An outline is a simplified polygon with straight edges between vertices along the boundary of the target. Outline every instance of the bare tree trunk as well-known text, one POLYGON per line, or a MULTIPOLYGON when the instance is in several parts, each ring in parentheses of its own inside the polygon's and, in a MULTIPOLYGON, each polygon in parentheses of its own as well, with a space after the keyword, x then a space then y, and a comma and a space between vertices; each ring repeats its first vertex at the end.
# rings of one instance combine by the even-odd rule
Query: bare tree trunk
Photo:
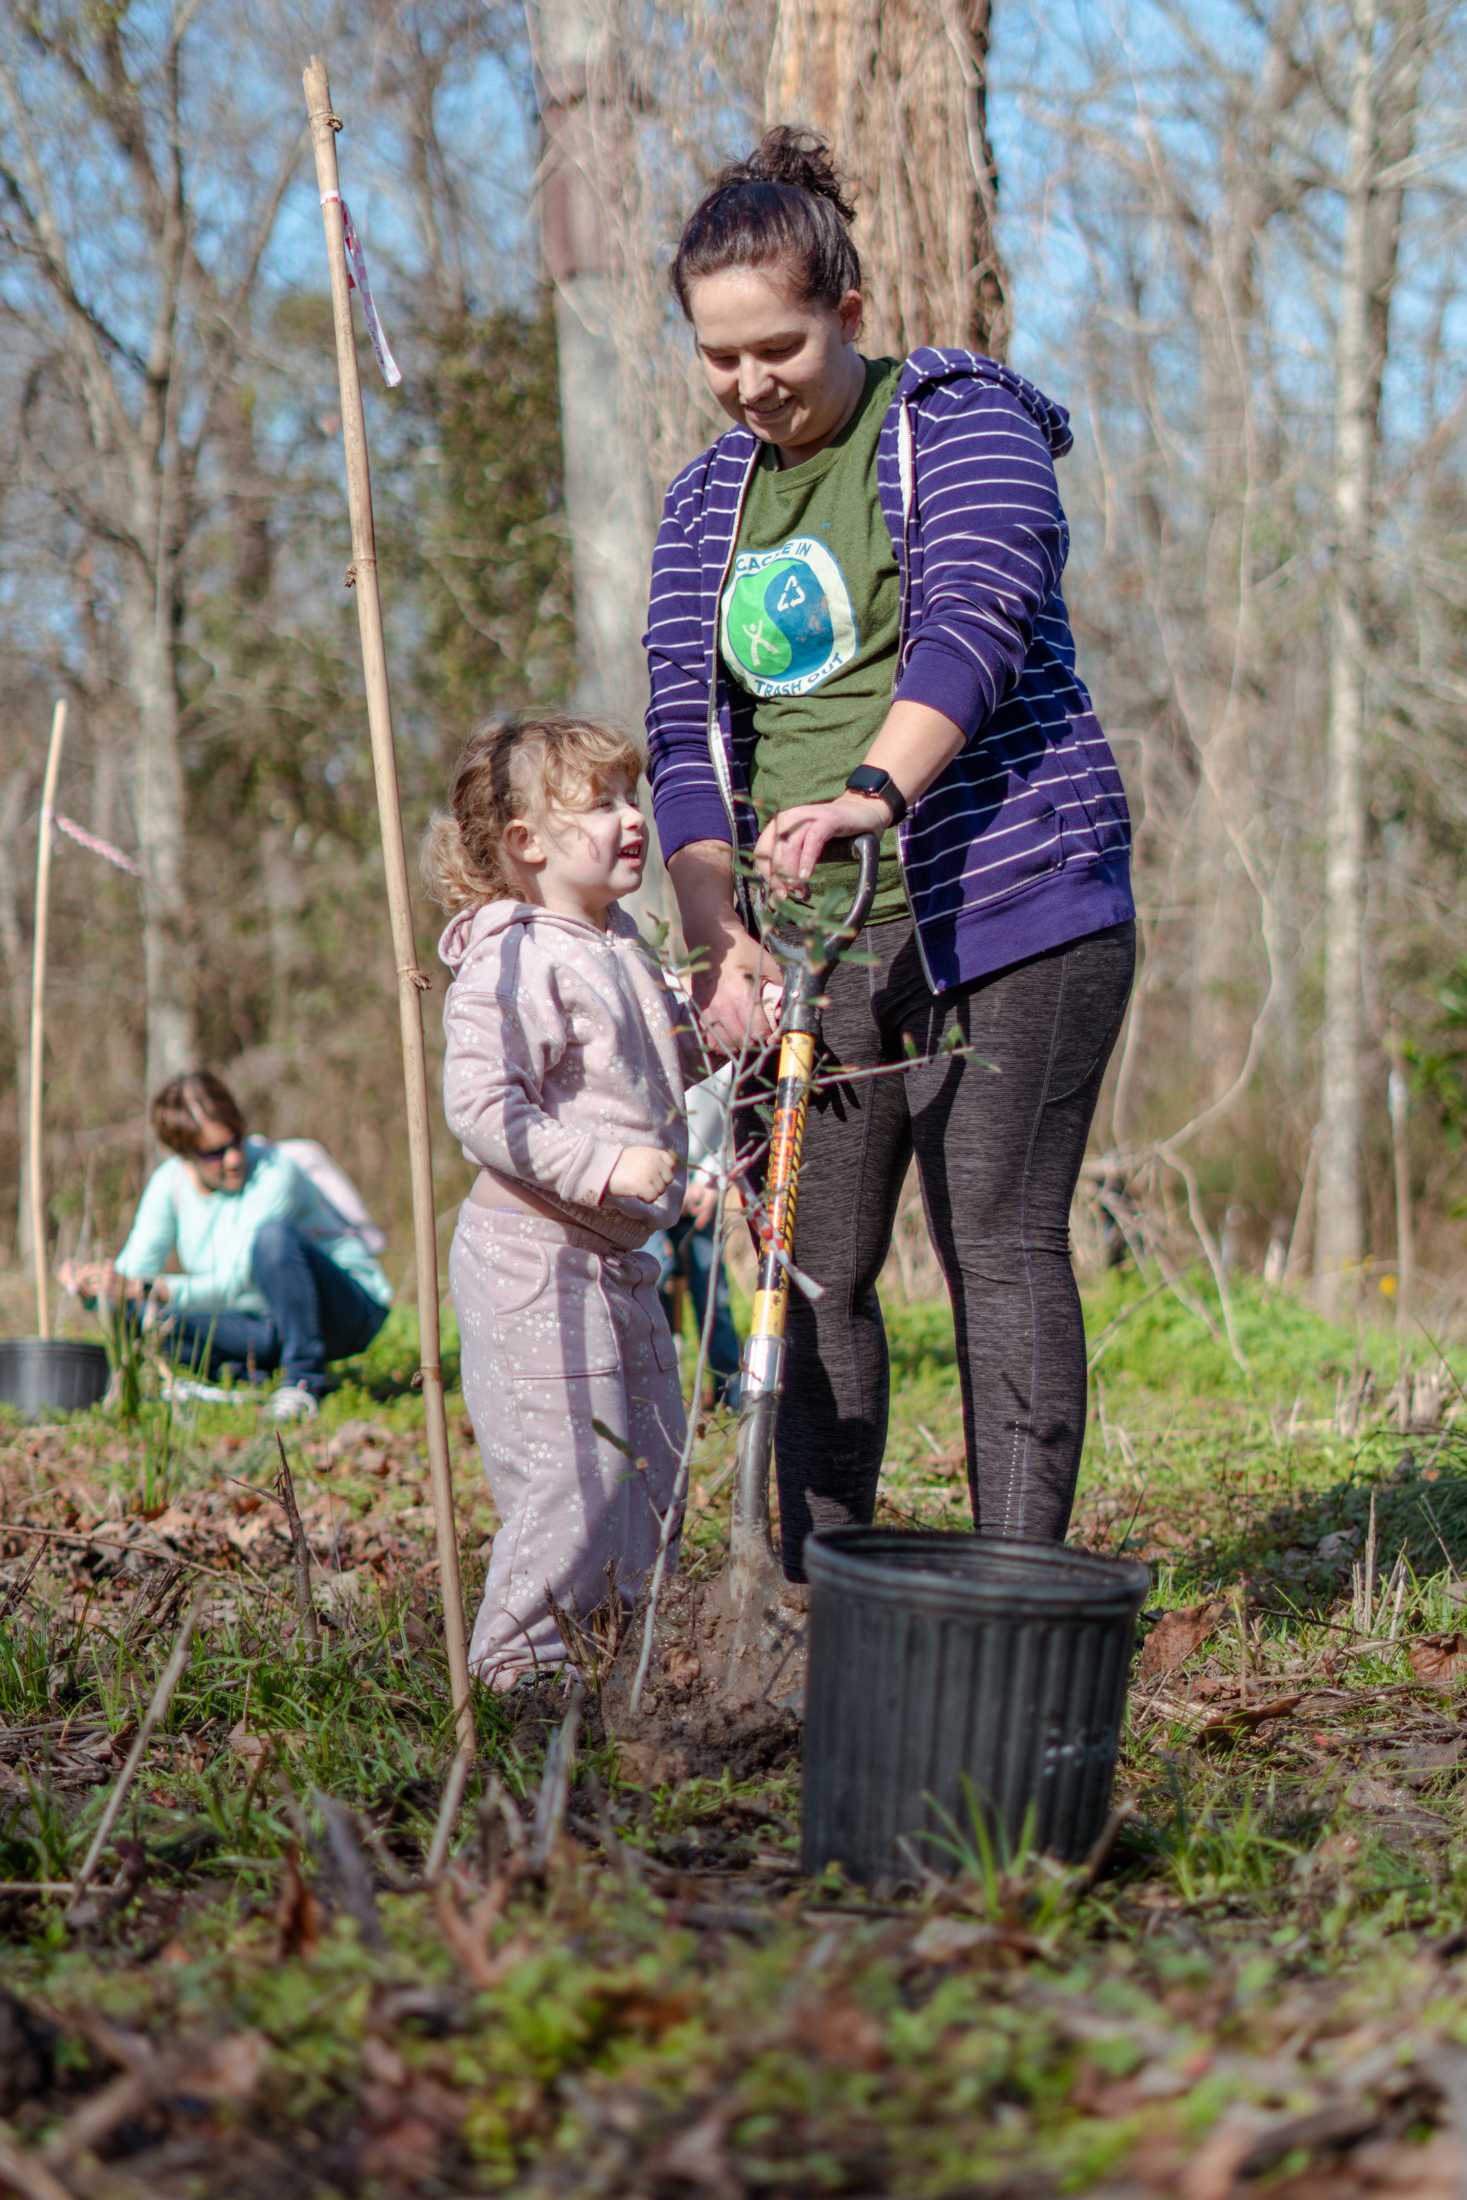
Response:
POLYGON ((1203 775, 1191 821, 1195 888, 1194 977, 1190 1009, 1192 1059, 1211 1080, 1211 1098, 1226 1089, 1248 1047, 1248 1004, 1257 994, 1258 899, 1236 843, 1256 836, 1267 778, 1254 753, 1264 645, 1253 586, 1261 501, 1272 473, 1255 420, 1255 348, 1262 309, 1259 258, 1268 228, 1296 188, 1279 154, 1295 105, 1310 80, 1299 35, 1306 0, 1279 0, 1270 18, 1268 51, 1253 80, 1239 73, 1235 95, 1224 104, 1218 163, 1224 199, 1210 222, 1192 216, 1179 224, 1179 242, 1192 265, 1191 294, 1198 332, 1202 379, 1207 530, 1201 601, 1207 636, 1203 775))
POLYGON ((986 103, 991 0, 779 0, 765 91, 767 121, 811 124, 830 138, 839 161, 861 187, 859 243, 868 272, 868 333, 871 348, 901 353, 921 344, 965 344, 1002 357, 1010 331, 1007 281, 995 240, 998 177, 988 137, 986 103))
MULTIPOLYGON (((535 12, 545 150, 540 206, 543 260, 554 287, 565 501, 572 557, 580 707, 632 728, 640 727, 645 703, 645 670, 640 644, 653 525, 641 448, 630 432, 621 366, 614 335, 612 229, 604 201, 623 153, 627 102, 614 9, 591 0, 538 0, 535 12)), ((661 867, 646 878, 637 901, 644 908, 658 906, 661 867)))
POLYGON ((148 1093, 193 1065, 196 1049, 192 988, 194 954, 189 933, 184 877, 185 797, 179 742, 179 712, 174 609, 168 571, 155 575, 139 569, 124 606, 127 679, 137 716, 136 801, 140 856, 143 867, 142 942, 146 1012, 146 1084, 148 1093))
POLYGON ((17 766, 0 785, 0 951, 8 977, 8 1006, 15 1074, 16 1119, 21 1163, 18 1174, 15 1240, 19 1266, 28 1275, 31 1269, 31 1238, 24 1221, 29 1211, 29 999, 26 955, 20 915, 21 894, 20 827, 31 788, 29 771, 17 766))
POLYGON ((1352 1309, 1364 1247, 1365 1208, 1362 1178, 1366 820, 1364 768, 1367 698, 1368 598, 1373 532, 1372 500, 1380 445, 1380 403, 1400 234, 1400 181, 1390 171, 1409 154, 1425 54, 1422 0, 1404 0, 1391 26, 1396 33, 1385 62, 1377 52, 1383 25, 1392 21, 1381 0, 1354 0, 1355 48, 1350 89, 1344 245, 1337 325, 1333 502, 1335 537, 1330 614, 1330 686, 1327 741, 1325 983, 1315 1284, 1321 1307, 1336 1316, 1352 1309))

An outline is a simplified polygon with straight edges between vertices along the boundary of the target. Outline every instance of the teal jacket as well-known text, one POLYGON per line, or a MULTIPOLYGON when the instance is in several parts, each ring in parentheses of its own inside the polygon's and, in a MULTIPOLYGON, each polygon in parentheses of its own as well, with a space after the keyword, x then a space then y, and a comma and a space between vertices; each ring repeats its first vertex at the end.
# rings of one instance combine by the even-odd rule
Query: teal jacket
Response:
POLYGON ((251 1278, 251 1256, 260 1228, 274 1221, 292 1224, 381 1305, 389 1305, 393 1292, 380 1266, 358 1235, 304 1173, 269 1141, 253 1135, 246 1140, 247 1177, 239 1192, 201 1192, 182 1157, 169 1157, 151 1175, 116 1267, 128 1279, 150 1279, 163 1273, 174 1254, 183 1273, 167 1275, 169 1303, 176 1308, 264 1314, 269 1310, 251 1278))

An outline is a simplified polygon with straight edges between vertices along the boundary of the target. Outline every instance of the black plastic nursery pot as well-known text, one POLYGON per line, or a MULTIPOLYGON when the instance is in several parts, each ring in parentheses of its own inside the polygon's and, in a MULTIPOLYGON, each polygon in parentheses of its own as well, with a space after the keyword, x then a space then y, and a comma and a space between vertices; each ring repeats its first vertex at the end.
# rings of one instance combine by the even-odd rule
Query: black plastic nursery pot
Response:
POLYGON ((1108 1817, 1137 1616, 1151 1581, 1145 1566, 1052 1545, 958 1533, 852 1528, 816 1533, 804 1547, 810 1594, 801 1864, 813 1873, 834 1862, 863 1882, 914 1877, 915 1866, 955 1874, 978 1849, 975 1812, 1000 1863, 1026 1844, 1073 1862, 1089 1852, 1108 1817))
POLYGON ((100 1402, 107 1391, 110 1371, 107 1352, 101 1344, 68 1339, 25 1338, 0 1341, 0 1401, 30 1415, 48 1411, 84 1410, 100 1402))

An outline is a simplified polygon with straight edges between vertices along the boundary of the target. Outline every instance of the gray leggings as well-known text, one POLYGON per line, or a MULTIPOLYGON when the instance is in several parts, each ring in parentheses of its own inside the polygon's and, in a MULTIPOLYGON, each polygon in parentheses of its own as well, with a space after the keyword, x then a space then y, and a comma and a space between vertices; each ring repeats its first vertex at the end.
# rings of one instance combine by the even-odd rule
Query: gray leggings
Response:
POLYGON ((902 1061, 907 1037, 926 1056, 954 1025, 973 1050, 880 1078, 827 1086, 812 1099, 800 1172, 795 1263, 826 1289, 818 1302, 791 1291, 787 1364, 776 1441, 784 1568, 791 1580, 803 1580, 802 1548, 810 1528, 871 1522, 886 1439, 889 1391, 887 1344, 876 1290, 909 1161, 915 1156, 926 1217, 952 1299, 974 1524, 987 1532, 1059 1542, 1068 1526, 1085 1426, 1087 1393, 1084 1323, 1069 1254, 1069 1210, 1103 1074, 1122 1022, 1134 971, 1134 928, 1130 923, 1090 935, 938 998, 927 988, 910 919, 869 928, 829 981, 820 1073, 902 1061))

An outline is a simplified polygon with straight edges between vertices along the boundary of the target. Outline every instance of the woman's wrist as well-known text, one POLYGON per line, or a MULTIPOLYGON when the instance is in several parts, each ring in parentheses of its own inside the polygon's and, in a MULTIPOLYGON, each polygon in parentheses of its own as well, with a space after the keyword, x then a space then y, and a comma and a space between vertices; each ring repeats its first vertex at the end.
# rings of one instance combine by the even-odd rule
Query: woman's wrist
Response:
POLYGON ((726 842, 703 841, 688 843, 669 860, 668 869, 678 903, 683 936, 691 949, 725 949, 744 929, 738 913, 734 887, 732 850, 726 842))
POLYGON ((892 781, 909 809, 921 797, 966 744, 967 736, 956 723, 928 705, 907 701, 894 702, 859 768, 884 772, 892 781))

